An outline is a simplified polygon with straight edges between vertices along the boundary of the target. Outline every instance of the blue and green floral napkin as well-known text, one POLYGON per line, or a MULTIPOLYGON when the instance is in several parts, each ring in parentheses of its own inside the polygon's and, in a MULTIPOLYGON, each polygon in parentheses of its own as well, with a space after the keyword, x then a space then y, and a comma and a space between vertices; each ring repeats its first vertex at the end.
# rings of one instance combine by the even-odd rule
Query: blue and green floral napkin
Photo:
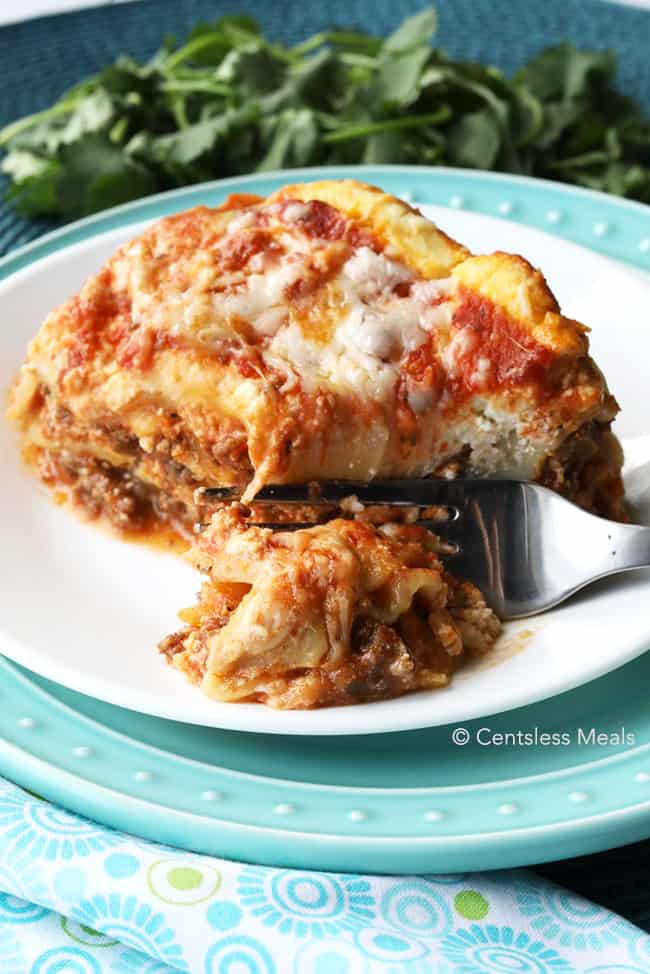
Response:
POLYGON ((109 829, 66 812, 0 778, 0 973, 5 974, 167 974, 177 971, 205 974, 486 974, 650 974, 650 937, 614 914, 523 870, 445 876, 387 877, 307 872, 254 866, 182 852, 109 829))

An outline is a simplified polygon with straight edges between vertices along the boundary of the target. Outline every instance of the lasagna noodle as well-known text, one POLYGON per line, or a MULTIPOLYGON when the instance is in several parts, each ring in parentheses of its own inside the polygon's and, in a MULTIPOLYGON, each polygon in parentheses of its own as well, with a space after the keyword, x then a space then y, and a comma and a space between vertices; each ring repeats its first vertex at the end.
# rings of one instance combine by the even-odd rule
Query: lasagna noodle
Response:
POLYGON ((219 512, 198 539, 190 556, 193 564, 207 576, 198 605, 181 614, 189 626, 164 640, 160 648, 170 661, 213 698, 228 701, 257 700, 278 708, 305 708, 348 704, 397 696, 418 689, 443 687, 467 657, 484 654, 491 648, 500 630, 499 622, 473 586, 448 577, 438 559, 436 538, 420 526, 391 524, 383 527, 339 519, 310 529, 280 533, 244 524, 240 511, 219 512))

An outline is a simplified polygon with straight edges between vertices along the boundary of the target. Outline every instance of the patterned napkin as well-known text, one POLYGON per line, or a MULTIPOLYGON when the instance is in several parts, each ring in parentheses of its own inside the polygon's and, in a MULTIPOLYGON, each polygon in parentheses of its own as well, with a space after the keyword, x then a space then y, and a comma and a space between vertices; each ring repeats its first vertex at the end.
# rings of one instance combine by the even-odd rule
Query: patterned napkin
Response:
POLYGON ((614 914, 523 870, 448 876, 386 877, 317 873, 252 866, 183 852, 117 832, 66 812, 0 778, 0 974, 201 974, 492 974, 650 974, 650 937, 614 914))

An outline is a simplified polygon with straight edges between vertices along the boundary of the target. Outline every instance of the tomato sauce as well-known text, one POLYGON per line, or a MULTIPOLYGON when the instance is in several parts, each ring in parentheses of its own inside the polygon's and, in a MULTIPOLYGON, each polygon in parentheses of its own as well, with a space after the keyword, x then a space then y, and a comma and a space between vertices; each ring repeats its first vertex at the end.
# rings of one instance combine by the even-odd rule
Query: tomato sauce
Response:
POLYGON ((219 268, 224 272, 231 273, 242 270, 255 255, 262 253, 270 260, 276 259, 284 252, 282 247, 276 242, 268 231, 258 229, 251 232, 236 234, 221 239, 219 268))
POLYGON ((112 271, 106 267, 97 277, 95 289, 89 297, 76 296, 70 300, 64 312, 68 320, 71 340, 67 348, 66 363, 59 376, 59 381, 63 381, 71 370, 85 365, 96 355, 102 337, 112 321, 118 317, 127 317, 131 312, 131 299, 125 292, 115 292, 112 287, 112 271))
POLYGON ((300 207, 300 214, 295 220, 287 221, 296 224, 302 232, 311 238, 316 238, 329 241, 344 240, 353 247, 367 246, 373 249, 379 249, 379 245, 371 233, 363 228, 352 224, 336 209, 323 201, 317 200, 302 201, 291 199, 281 201, 281 211, 282 216, 291 207, 300 207))
POLYGON ((554 352, 537 341, 504 311, 488 299, 462 287, 459 291, 459 302, 454 312, 452 323, 457 328, 472 328, 479 338, 477 342, 470 343, 467 351, 456 361, 456 378, 469 390, 479 385, 482 390, 521 383, 522 379, 544 384, 549 366, 554 358, 554 352), (488 359, 490 370, 482 376, 478 364, 480 359, 488 359))

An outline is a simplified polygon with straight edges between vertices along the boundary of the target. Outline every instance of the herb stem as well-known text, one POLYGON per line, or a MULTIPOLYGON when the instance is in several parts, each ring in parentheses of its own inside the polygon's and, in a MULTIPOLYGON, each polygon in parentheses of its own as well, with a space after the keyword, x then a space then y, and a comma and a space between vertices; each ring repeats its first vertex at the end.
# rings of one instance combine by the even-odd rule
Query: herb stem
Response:
POLYGON ((360 53, 362 48, 370 56, 376 55, 381 45, 380 41, 375 37, 352 31, 334 31, 323 31, 315 34, 290 49, 294 55, 302 56, 326 45, 331 45, 338 48, 356 48, 360 53))
POLYGON ((567 169, 587 167, 591 165, 602 164, 613 160, 612 154, 604 151, 596 150, 562 160, 555 161, 548 164, 549 169, 560 171, 567 169))
POLYGON ((389 131, 403 130, 439 124, 448 120, 451 116, 451 110, 445 105, 436 111, 431 113, 359 124, 341 128, 336 131, 324 134, 322 138, 325 143, 332 144, 389 131))
POLYGON ((354 66, 375 67, 377 63, 377 58, 361 53, 344 51, 339 54, 342 63, 354 66))
POLYGON ((161 89, 166 92, 171 93, 190 93, 194 92, 221 95, 225 96, 231 93, 231 86, 216 81, 202 80, 172 80, 161 82, 161 89))
POLYGON ((4 146, 17 135, 37 124, 62 115, 69 114, 73 111, 74 105, 63 101, 47 109, 22 118, 4 127, 0 132, 0 146, 4 146))
POLYGON ((209 48, 219 41, 219 36, 211 32, 207 34, 198 36, 184 45, 176 51, 167 56, 165 64, 166 68, 172 71, 185 61, 189 60, 197 54, 209 48))
POLYGON ((290 48, 295 55, 301 56, 310 52, 328 43, 330 39, 330 32, 319 32, 306 39, 306 40, 290 48))

